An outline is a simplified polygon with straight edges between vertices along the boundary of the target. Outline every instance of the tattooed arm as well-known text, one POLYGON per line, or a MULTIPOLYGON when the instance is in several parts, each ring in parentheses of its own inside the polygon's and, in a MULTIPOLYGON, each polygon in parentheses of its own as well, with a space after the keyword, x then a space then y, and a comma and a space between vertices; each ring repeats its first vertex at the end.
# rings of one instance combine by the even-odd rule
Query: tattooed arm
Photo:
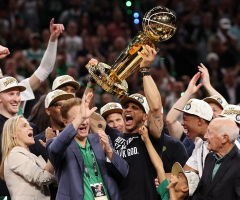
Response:
MULTIPOLYGON (((143 78, 143 82, 144 90, 150 110, 148 113, 148 125, 150 132, 150 133, 153 137, 157 139, 160 138, 163 127, 163 121, 161 112, 162 106, 161 97, 157 87, 151 76, 144 76, 143 78)), ((150 66, 154 60, 157 52, 152 48, 150 48, 147 44, 144 48, 145 54, 148 56, 144 56, 140 68, 146 67, 150 67, 150 66)))

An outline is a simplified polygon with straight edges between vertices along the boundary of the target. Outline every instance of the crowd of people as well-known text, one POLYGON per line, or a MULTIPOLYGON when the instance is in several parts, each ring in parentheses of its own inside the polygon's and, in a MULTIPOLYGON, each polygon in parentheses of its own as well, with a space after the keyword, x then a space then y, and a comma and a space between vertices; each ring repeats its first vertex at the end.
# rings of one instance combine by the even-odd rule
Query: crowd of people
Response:
POLYGON ((137 30, 142 30, 139 25, 133 25, 131 17, 125 14, 127 7, 120 2, 76 0, 67 1, 55 0, 9 0, 7 4, 0 2, 0 17, 2 25, 0 36, 0 64, 2 71, 0 79, 0 133, 1 138, 0 169, 0 200, 55 199, 59 200, 74 199, 91 200, 98 199, 126 200, 189 199, 197 200, 204 199, 240 199, 240 171, 237 166, 240 162, 240 105, 239 81, 240 21, 240 3, 232 0, 189 1, 177 0, 156 1, 152 0, 133 1, 133 8, 139 12, 140 16, 155 6, 165 6, 171 8, 178 18, 178 28, 174 36, 166 42, 161 43, 159 52, 147 45, 142 46, 144 53, 138 55, 142 57, 140 68, 127 78, 129 96, 119 99, 104 91, 88 72, 89 66, 102 62, 112 65, 134 36, 137 30))

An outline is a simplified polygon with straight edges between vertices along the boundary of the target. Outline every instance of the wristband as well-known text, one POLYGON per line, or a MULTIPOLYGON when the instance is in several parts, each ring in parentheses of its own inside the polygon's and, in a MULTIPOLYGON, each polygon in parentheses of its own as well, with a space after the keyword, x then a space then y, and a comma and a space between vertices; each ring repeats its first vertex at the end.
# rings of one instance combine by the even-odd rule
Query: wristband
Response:
POLYGON ((88 81, 92 83, 96 83, 95 79, 90 75, 88 79, 88 81))
POLYGON ((95 88, 96 86, 97 85, 92 86, 88 84, 87 83, 87 87, 91 88, 95 88))
POLYGON ((141 78, 143 78, 145 76, 150 76, 151 75, 150 72, 142 72, 141 74, 141 78))
POLYGON ((149 67, 143 67, 138 70, 141 72, 150 72, 150 71, 149 67))

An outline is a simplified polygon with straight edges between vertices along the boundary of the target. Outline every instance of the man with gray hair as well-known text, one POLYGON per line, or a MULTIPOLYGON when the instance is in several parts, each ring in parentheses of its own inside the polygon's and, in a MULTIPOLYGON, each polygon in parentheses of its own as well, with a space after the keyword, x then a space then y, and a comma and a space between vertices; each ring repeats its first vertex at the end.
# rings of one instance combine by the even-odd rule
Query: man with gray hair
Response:
POLYGON ((230 200, 240 199, 240 172, 239 168, 240 164, 240 151, 235 144, 235 140, 237 139, 239 134, 239 130, 236 124, 232 119, 226 118, 216 118, 209 124, 207 132, 204 137, 208 143, 207 149, 211 151, 207 156, 205 160, 205 166, 203 172, 202 177, 192 199, 194 200, 201 199, 232 199, 230 200))

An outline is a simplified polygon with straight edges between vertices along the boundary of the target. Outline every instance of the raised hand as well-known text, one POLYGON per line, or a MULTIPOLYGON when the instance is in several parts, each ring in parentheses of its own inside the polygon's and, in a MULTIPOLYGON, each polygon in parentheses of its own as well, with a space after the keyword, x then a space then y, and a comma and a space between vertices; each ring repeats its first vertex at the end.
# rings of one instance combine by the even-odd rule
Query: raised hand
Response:
POLYGON ((149 140, 148 130, 145 126, 141 126, 139 129, 139 134, 141 135, 141 139, 145 142, 148 138, 149 140))
POLYGON ((50 30, 51 34, 50 39, 51 42, 55 42, 58 38, 61 33, 65 30, 63 25, 61 24, 54 24, 54 18, 52 18, 52 20, 50 22, 50 30))
POLYGON ((10 52, 8 49, 9 48, 4 47, 0 45, 0 59, 2 59, 11 53, 10 52))
POLYGON ((108 136, 106 134, 103 130, 99 130, 98 132, 100 144, 103 150, 106 154, 112 153, 112 149, 110 145, 108 136))
POLYGON ((143 59, 143 60, 140 65, 140 68, 145 67, 150 67, 150 66, 155 59, 155 58, 157 54, 156 50, 152 48, 148 45, 144 46, 142 46, 144 51, 144 54, 140 52, 138 52, 138 55, 142 57, 143 59))
POLYGON ((96 65, 95 66, 99 63, 98 62, 96 59, 92 58, 85 67, 86 69, 90 69, 88 68, 92 65, 96 65))
POLYGON ((80 109, 80 113, 83 120, 84 118, 84 120, 90 117, 94 111, 95 112, 97 109, 97 107, 93 107, 90 111, 89 106, 90 101, 93 96, 93 95, 92 91, 90 94, 89 92, 86 96, 84 93, 82 100, 81 106, 80 109))
POLYGON ((186 91, 187 92, 191 93, 189 94, 194 94, 196 91, 197 93, 197 91, 202 85, 203 84, 198 84, 196 87, 196 84, 201 75, 199 71, 197 74, 195 74, 189 83, 188 87, 186 91))
POLYGON ((199 67, 198 65, 198 69, 201 73, 201 76, 203 80, 203 85, 205 88, 209 86, 210 85, 210 81, 208 69, 207 69, 201 62, 199 67))
POLYGON ((175 188, 175 187, 177 184, 179 180, 177 177, 178 176, 171 175, 171 180, 169 184, 166 188, 169 190, 171 188, 175 188))
POLYGON ((39 141, 43 147, 45 147, 48 140, 49 140, 59 135, 59 131, 57 129, 56 134, 53 132, 52 128, 48 127, 45 131, 46 143, 45 143, 40 139, 39 141))

